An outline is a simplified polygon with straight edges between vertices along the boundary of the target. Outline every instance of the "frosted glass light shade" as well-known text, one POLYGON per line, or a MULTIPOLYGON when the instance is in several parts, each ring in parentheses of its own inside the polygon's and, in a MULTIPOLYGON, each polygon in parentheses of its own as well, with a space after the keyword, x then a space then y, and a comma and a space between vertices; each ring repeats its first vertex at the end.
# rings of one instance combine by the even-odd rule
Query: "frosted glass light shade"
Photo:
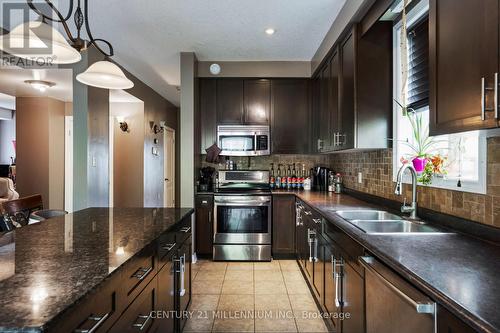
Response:
POLYGON ((81 61, 81 54, 69 44, 62 34, 51 26, 45 23, 38 21, 29 21, 15 27, 12 31, 7 34, 0 36, 0 50, 24 59, 35 60, 42 58, 46 59, 51 58, 51 63, 56 64, 69 64, 81 61))
POLYGON ((99 61, 93 64, 84 72, 77 75, 76 79, 80 82, 87 85, 100 88, 109 89, 128 89, 134 86, 133 82, 127 78, 121 69, 115 64, 109 61, 103 60, 105 61, 99 61))

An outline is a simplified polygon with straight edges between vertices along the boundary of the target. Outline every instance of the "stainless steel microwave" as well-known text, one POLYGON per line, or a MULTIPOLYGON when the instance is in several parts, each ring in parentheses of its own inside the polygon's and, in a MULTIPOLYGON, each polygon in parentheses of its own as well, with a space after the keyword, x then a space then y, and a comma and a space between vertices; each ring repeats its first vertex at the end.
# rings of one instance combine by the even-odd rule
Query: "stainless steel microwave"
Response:
POLYGON ((217 144, 222 151, 219 155, 228 156, 255 156, 270 155, 270 133, 269 126, 255 125, 219 125, 217 128, 217 144))

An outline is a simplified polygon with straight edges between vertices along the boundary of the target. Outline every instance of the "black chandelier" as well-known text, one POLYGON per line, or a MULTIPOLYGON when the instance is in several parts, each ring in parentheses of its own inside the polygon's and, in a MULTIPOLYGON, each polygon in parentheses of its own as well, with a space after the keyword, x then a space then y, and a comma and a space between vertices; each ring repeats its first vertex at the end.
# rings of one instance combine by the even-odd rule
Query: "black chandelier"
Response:
POLYGON ((88 0, 78 0, 75 7, 75 0, 69 0, 69 10, 64 16, 50 0, 45 0, 45 3, 55 15, 51 17, 45 13, 31 0, 26 0, 28 7, 40 16, 40 20, 25 22, 12 29, 8 34, 0 36, 0 50, 20 58, 29 59, 44 57, 50 58, 50 62, 56 64, 69 64, 79 62, 81 58, 81 52, 92 46, 104 56, 104 60, 96 62, 90 66, 86 71, 77 75, 77 80, 87 85, 109 89, 127 89, 133 87, 133 82, 129 80, 118 66, 108 59, 114 55, 113 45, 108 41, 101 38, 94 38, 90 28, 88 6, 88 0), (36 45, 41 42, 48 47, 35 49, 17 49, 10 47, 16 43, 24 45, 36 45), (49 22, 62 25, 66 38, 57 30, 52 27, 49 22), (72 17, 76 28, 76 35, 73 35, 68 23, 72 17), (87 35, 88 40, 82 38, 83 28, 87 35))

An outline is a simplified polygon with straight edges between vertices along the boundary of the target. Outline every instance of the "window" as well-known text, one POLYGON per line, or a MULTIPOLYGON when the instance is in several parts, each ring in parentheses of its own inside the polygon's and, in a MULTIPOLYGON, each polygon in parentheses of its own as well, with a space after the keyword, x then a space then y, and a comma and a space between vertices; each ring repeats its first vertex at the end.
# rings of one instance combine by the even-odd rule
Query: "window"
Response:
MULTIPOLYGON (((401 103, 403 80, 401 72, 401 38, 402 22, 397 23, 394 27, 394 99, 415 112, 408 116, 404 116, 401 107, 395 102, 394 115, 393 167, 393 177, 396 178, 397 173, 403 162, 410 162, 417 154, 410 146, 418 146, 418 141, 413 134, 413 128, 409 118, 421 120, 421 135, 428 135, 429 123, 429 100, 428 17, 428 1, 422 0, 407 13, 407 80, 405 90, 407 100, 401 103)), ((441 173, 435 170, 430 183, 426 183, 425 172, 419 174, 420 183, 429 186, 478 193, 486 193, 486 131, 474 131, 462 133, 438 136, 429 138, 433 143, 427 151, 435 162, 442 158, 441 173)))

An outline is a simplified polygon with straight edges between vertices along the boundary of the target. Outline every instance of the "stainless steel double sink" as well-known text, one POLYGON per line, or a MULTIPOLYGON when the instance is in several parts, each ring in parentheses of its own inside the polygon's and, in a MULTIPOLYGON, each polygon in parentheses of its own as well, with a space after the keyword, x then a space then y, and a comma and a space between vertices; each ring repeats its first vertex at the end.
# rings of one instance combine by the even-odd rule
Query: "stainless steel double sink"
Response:
POLYGON ((440 230, 424 223, 426 222, 404 220, 399 216, 385 211, 377 210, 343 210, 341 211, 335 211, 335 213, 366 233, 371 234, 412 234, 416 233, 435 234, 440 234, 445 233, 440 230))

